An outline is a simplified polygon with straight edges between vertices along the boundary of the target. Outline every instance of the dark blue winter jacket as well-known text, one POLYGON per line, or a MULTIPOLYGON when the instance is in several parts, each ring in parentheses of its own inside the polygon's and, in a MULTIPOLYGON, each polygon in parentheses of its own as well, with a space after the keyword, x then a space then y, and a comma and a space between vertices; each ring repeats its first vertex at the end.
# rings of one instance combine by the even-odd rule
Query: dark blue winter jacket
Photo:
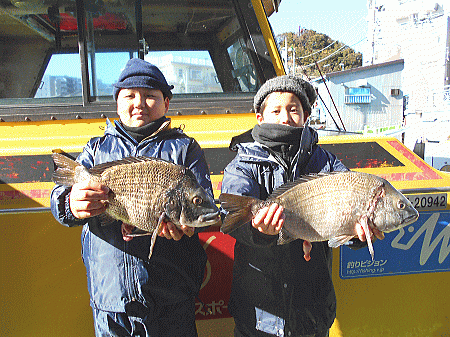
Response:
MULTIPOLYGON (((253 228, 249 223, 230 233, 237 240, 235 245, 232 290, 229 308, 240 331, 251 336, 269 336, 268 334, 279 336, 296 336, 314 334, 328 329, 332 324, 336 314, 336 301, 331 274, 331 264, 332 252, 325 242, 313 243, 310 262, 306 262, 303 257, 302 240, 297 240, 281 246, 276 245, 277 236, 265 235, 253 228)), ((316 132, 307 126, 302 133, 299 149, 292 162, 290 169, 266 147, 254 141, 240 143, 236 139, 230 149, 237 151, 237 155, 225 169, 221 192, 255 197, 264 200, 279 186, 298 177, 302 174, 348 170, 334 155, 317 146, 318 137, 316 132)))
MULTIPOLYGON (((113 225, 101 226, 97 217, 81 220, 74 217, 70 210, 69 201, 70 188, 55 186, 51 195, 51 207, 53 215, 62 225, 73 226, 83 225, 82 236, 82 257, 87 270, 88 287, 92 307, 105 311, 126 312, 127 306, 137 301, 147 307, 152 307, 155 303, 168 304, 180 302, 197 295, 203 278, 206 261, 206 255, 196 234, 191 237, 184 235, 180 241, 170 240, 158 236, 150 261, 148 260, 150 236, 137 237, 128 242, 123 240, 121 232, 121 222, 117 221, 113 225)), ((195 140, 187 136, 179 129, 166 129, 138 143, 116 122, 114 127, 108 120, 104 136, 91 139, 76 160, 89 169, 96 165, 130 156, 143 156, 161 158, 190 168, 199 182, 211 196, 213 195, 208 169, 203 152, 195 140)))

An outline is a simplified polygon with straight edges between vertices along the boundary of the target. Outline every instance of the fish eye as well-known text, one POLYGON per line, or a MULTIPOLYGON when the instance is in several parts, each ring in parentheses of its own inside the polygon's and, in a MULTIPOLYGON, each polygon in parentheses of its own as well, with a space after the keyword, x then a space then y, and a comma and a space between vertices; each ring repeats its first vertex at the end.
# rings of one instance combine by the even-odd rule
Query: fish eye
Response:
POLYGON ((193 204, 196 205, 200 205, 203 201, 201 197, 197 196, 195 196, 192 200, 193 204))
POLYGON ((400 200, 397 202, 397 207, 401 210, 405 209, 406 206, 404 202, 400 200))

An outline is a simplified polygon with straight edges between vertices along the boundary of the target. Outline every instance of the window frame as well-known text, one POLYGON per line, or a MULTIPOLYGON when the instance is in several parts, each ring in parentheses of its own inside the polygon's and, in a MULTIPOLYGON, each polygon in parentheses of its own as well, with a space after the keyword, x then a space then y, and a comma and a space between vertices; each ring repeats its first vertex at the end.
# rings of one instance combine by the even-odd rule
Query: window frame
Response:
POLYGON ((344 100, 344 104, 370 104, 372 99, 371 98, 371 87, 369 86, 359 86, 355 87, 346 87, 345 91, 344 100), (357 92, 360 91, 360 93, 357 92), (362 93, 365 92, 367 93, 362 93))

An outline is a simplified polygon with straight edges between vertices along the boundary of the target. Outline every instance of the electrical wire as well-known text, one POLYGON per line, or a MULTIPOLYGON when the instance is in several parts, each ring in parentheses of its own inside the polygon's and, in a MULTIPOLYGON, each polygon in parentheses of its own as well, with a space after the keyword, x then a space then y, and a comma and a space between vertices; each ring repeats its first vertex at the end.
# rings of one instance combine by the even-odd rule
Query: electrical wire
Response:
MULTIPOLYGON (((316 62, 318 63, 322 62, 326 60, 334 55, 344 49, 348 48, 350 47, 345 45, 343 46, 334 52, 328 55, 324 58, 316 62)), ((311 63, 307 65, 302 65, 307 68, 308 68, 316 65, 314 64, 316 63, 311 63)))
MULTIPOLYGON (((326 60, 331 57, 335 54, 346 48, 350 48, 351 46, 350 46, 344 45, 344 46, 337 50, 331 54, 326 56, 326 57, 322 59, 317 61, 317 63, 320 63, 326 60)), ((315 66, 315 63, 311 63, 307 65, 304 65, 302 66, 307 68, 315 66)), ((351 45, 353 46, 360 43, 366 39, 367 38, 364 38, 362 39, 353 45, 351 45)))
POLYGON ((334 41, 330 44, 324 48, 309 55, 296 58, 300 60, 301 59, 307 58, 315 55, 325 50, 330 47, 337 42, 339 41, 337 40, 334 41))
MULTIPOLYGON (((311 54, 306 56, 299 57, 296 59, 301 59, 310 57, 321 52, 325 50, 337 42, 339 42, 339 40, 337 39, 330 44, 322 49, 311 54)), ((354 26, 345 32, 343 36, 342 34, 342 38, 346 36, 349 32, 353 31, 354 29, 364 17, 361 17, 354 26)), ((352 46, 357 44, 364 40, 365 38, 355 44, 352 45, 352 46)))

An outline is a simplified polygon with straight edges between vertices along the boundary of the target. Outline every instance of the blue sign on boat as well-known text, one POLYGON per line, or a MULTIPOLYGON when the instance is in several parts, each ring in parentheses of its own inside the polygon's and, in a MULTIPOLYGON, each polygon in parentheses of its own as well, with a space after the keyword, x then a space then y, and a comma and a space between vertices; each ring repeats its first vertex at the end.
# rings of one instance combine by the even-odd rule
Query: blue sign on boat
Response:
POLYGON ((340 247, 340 278, 345 279, 406 274, 440 272, 450 271, 450 210, 434 212, 421 212, 418 220, 410 225, 396 231, 386 234, 384 240, 377 240, 374 244, 375 255, 373 262, 367 248, 353 250, 347 247, 340 247))

